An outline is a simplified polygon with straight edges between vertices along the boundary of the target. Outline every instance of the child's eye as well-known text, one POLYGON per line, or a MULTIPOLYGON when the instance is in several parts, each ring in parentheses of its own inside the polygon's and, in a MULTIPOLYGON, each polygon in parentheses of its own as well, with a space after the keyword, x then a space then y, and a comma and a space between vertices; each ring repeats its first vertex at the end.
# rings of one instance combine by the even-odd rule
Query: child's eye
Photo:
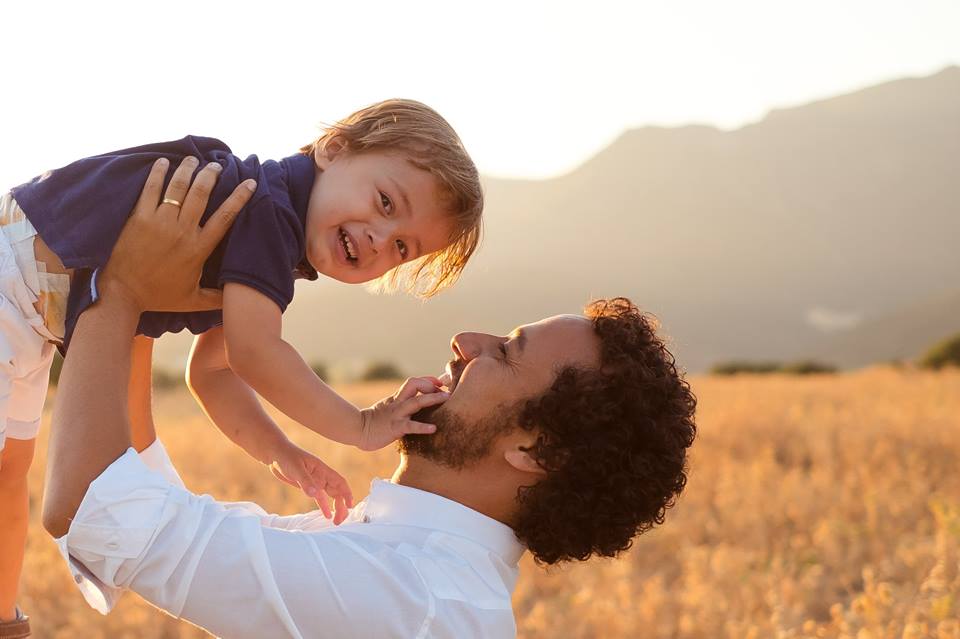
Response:
POLYGON ((408 250, 406 244, 401 240, 396 240, 396 244, 400 252, 401 259, 406 259, 408 254, 408 250))
POLYGON ((393 212, 393 208, 391 199, 384 192, 380 191, 379 193, 382 207, 383 207, 385 213, 389 215, 393 212))

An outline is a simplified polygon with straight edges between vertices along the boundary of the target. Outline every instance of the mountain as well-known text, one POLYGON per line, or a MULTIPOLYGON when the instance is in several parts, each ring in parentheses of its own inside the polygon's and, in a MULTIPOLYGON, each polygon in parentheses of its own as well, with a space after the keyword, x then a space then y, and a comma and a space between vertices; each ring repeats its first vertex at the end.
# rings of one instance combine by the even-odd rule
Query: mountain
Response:
MULTIPOLYGON (((449 356, 448 340, 457 330, 509 331, 513 326, 555 313, 576 312, 593 296, 625 295, 661 318, 681 363, 694 372, 725 358, 795 358, 819 352, 855 328, 956 285, 960 264, 955 238, 960 237, 960 68, 950 67, 930 77, 898 80, 794 108, 773 111, 761 121, 730 132, 703 126, 633 129, 571 173, 546 181, 486 180, 485 241, 458 287, 424 303, 398 296, 371 296, 359 287, 330 282, 302 284, 285 320, 285 335, 310 360, 349 364, 378 358, 396 362, 411 373, 436 373, 449 356), (832 333, 834 323, 847 329, 832 333)), ((157 354, 168 365, 181 361, 185 340, 165 338, 157 354)), ((886 358, 885 351, 865 347, 851 362, 886 358)))
POLYGON ((960 290, 932 296, 870 320, 849 331, 843 331, 815 346, 811 354, 815 358, 832 362, 843 367, 858 367, 882 361, 905 360, 914 361, 937 342, 960 332, 960 290))

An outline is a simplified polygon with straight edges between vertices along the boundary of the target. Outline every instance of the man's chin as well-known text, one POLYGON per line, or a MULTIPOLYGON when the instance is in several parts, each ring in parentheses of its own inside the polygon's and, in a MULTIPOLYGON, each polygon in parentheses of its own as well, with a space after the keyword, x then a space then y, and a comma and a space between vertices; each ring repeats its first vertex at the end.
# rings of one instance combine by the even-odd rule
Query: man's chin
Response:
MULTIPOLYGON (((422 457, 431 457, 436 455, 435 445, 432 440, 435 435, 405 435, 396 441, 400 451, 405 455, 416 455, 422 457)), ((439 430, 443 421, 443 415, 436 413, 442 406, 429 406, 416 412, 410 417, 413 421, 436 425, 439 430)))

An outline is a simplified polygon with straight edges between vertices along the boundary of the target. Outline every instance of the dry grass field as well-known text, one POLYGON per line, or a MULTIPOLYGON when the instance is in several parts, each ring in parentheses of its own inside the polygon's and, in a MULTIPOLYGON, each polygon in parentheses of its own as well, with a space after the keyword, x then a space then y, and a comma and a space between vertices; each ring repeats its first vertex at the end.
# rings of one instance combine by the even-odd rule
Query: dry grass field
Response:
MULTIPOLYGON (((639 539, 632 550, 620 558, 542 571, 526 557, 514 599, 520 637, 627 637, 711 639, 741 638, 960 639, 960 372, 930 373, 877 369, 838 376, 698 378, 692 381, 700 399, 699 426, 688 490, 663 527, 639 539)), ((38 517, 44 462, 42 444, 32 476, 34 525, 29 544, 23 603, 34 619, 37 638, 134 638, 203 637, 203 632, 157 612, 131 594, 106 618, 85 607, 51 541, 41 532, 38 517)), ((227 499, 252 499, 279 513, 307 508, 307 501, 274 479, 213 431, 185 391, 172 391, 156 398, 159 431, 187 483, 196 490, 227 499)), ((287 430, 348 476, 359 499, 372 475, 389 475, 396 458, 390 449, 369 456, 309 437, 291 427, 287 430)), ((369 403, 393 388, 392 384, 341 388, 356 403, 369 403)))

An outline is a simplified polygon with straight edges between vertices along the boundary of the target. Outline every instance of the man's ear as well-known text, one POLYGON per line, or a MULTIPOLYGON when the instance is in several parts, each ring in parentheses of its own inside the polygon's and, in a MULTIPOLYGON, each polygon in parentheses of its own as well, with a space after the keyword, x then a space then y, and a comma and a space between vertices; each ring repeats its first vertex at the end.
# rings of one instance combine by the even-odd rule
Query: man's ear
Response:
POLYGON ((327 140, 323 146, 318 145, 314 151, 314 159, 318 168, 322 170, 326 170, 338 155, 346 150, 347 146, 346 141, 341 135, 336 135, 327 140))
POLYGON ((504 452, 504 458, 511 466, 520 471, 540 475, 545 475, 548 473, 537 462, 530 453, 525 450, 525 446, 518 445, 514 448, 510 448, 504 452))

